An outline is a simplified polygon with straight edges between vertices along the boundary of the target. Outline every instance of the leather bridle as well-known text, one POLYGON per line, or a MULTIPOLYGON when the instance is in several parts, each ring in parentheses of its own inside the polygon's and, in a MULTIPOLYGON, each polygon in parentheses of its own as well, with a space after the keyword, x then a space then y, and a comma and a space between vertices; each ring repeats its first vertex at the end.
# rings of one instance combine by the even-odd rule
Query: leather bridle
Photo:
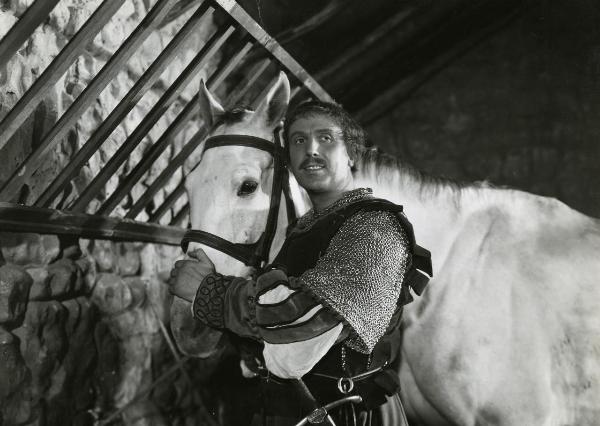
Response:
POLYGON ((295 219, 295 211, 290 191, 288 171, 285 162, 285 152, 279 137, 280 127, 274 129, 274 142, 262 138, 245 135, 220 135, 207 138, 201 155, 209 149, 226 146, 238 146, 254 148, 268 152, 273 158, 273 176, 269 210, 265 229, 257 241, 249 244, 233 243, 209 232, 193 229, 188 229, 181 242, 182 250, 186 252, 190 242, 196 242, 206 245, 224 253, 258 270, 262 268, 267 261, 276 230, 282 190, 286 201, 289 222, 295 219))

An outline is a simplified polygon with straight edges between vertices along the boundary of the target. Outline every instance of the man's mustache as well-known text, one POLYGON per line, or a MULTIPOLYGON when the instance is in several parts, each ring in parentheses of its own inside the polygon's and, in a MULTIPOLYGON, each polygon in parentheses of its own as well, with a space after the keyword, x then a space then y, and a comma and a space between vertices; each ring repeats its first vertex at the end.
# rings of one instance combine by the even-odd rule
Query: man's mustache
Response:
POLYGON ((316 165, 320 165, 324 167, 326 166, 326 162, 323 159, 315 157, 315 158, 306 159, 300 164, 300 168, 304 168, 310 166, 316 165))

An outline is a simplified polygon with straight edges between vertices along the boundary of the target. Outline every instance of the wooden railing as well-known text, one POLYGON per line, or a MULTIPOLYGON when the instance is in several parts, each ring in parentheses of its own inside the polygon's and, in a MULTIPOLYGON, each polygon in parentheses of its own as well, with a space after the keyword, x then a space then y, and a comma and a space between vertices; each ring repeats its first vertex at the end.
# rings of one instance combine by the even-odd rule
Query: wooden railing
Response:
MULTIPOLYGON (((43 163, 49 152, 57 147, 99 95, 123 68, 152 32, 162 24, 179 0, 158 0, 141 22, 24 160, 16 165, 0 189, 0 231, 64 234, 82 237, 178 244, 183 233, 182 227, 190 207, 184 203, 168 224, 158 224, 165 213, 173 208, 185 194, 182 182, 158 205, 150 208, 156 195, 190 156, 206 136, 207 130, 201 123, 198 131, 184 145, 146 190, 125 209, 124 217, 111 216, 116 208, 198 112, 197 98, 191 99, 152 146, 146 150, 140 160, 98 207, 91 211, 91 202, 120 168, 156 123, 176 100, 181 101, 181 93, 216 54, 227 55, 207 78, 207 86, 213 91, 218 89, 226 94, 226 105, 231 106, 257 92, 251 102, 255 107, 267 93, 258 86, 260 81, 273 80, 283 69, 291 80, 293 96, 310 96, 329 101, 329 96, 309 74, 233 0, 207 0, 197 5, 194 13, 78 151, 74 153, 66 166, 41 189, 36 187, 37 198, 26 205, 11 203, 43 163), (189 47, 186 43, 199 30, 208 16, 218 14, 222 24, 214 30, 194 57, 88 185, 80 191, 79 196, 59 211, 51 208, 74 178, 153 85, 176 56, 189 47), (246 71, 245 78, 234 87, 225 87, 228 78, 249 55, 261 58, 246 71), (148 212, 148 220, 143 222, 135 220, 142 211, 148 212)), ((32 114, 50 90, 84 51, 87 43, 97 35, 126 0, 104 0, 86 22, 0 122, 0 151, 4 148, 32 114)), ((36 0, 0 42, 0 70, 43 21, 58 2, 47 0, 36 0)))

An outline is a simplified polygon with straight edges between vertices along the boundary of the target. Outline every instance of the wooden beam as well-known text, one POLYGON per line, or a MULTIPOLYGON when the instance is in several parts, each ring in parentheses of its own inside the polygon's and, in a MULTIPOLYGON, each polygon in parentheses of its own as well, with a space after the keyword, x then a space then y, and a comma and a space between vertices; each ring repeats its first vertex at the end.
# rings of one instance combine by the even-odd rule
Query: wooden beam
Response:
POLYGON ((224 10, 267 50, 271 56, 279 62, 318 98, 324 101, 332 101, 331 97, 311 75, 307 73, 305 69, 286 51, 282 47, 278 42, 265 32, 265 30, 234 0, 211 0, 217 4, 224 10))
MULTIPOLYGON (((380 45, 385 44, 385 38, 389 37, 391 32, 397 29, 400 25, 405 24, 408 19, 412 17, 415 12, 415 7, 402 9, 388 19, 363 38, 360 42, 343 52, 343 54, 329 63, 326 67, 315 74, 315 78, 319 81, 326 81, 332 79, 338 73, 346 68, 355 66, 355 62, 361 60, 361 56, 367 54, 375 49, 381 49, 380 45)), ((377 55, 382 56, 387 52, 384 51, 377 55)), ((391 49, 395 47, 392 44, 391 49)), ((391 50, 388 46, 387 50, 391 50)))
MULTIPOLYGON (((83 212, 91 200, 97 196, 98 192, 102 190, 107 181, 112 177, 123 163, 161 117, 178 97, 181 92, 204 66, 204 59, 196 56, 177 79, 172 84, 133 132, 104 166, 101 171, 81 194, 67 209, 74 211, 83 212)), ((229 61, 224 68, 218 71, 215 78, 215 86, 220 85, 233 68, 249 50, 253 43, 247 42, 229 61)), ((178 121, 167 130, 174 135, 182 129, 185 124, 178 121)))
POLYGON ((35 30, 42 22, 48 18, 50 13, 60 0, 36 0, 10 29, 5 35, 0 42, 0 69, 7 65, 9 61, 12 57, 28 38, 32 35, 35 30))
POLYGON ((198 111, 198 102, 195 96, 183 109, 160 137, 145 153, 140 161, 124 179, 117 188, 94 214, 109 215, 149 169, 152 165, 172 142, 175 137, 181 132, 198 111))
POLYGON ((184 221, 185 217, 189 217, 190 208, 189 203, 188 203, 183 206, 179 212, 175 214, 169 225, 170 226, 182 226, 184 221))
POLYGON ((125 217, 133 219, 147 206, 156 194, 166 183, 176 170, 180 168, 183 164, 202 142, 205 139, 207 132, 203 125, 202 125, 200 129, 173 159, 170 160, 168 165, 146 190, 128 211, 125 217))
MULTIPOLYGON (((11 137, 31 114, 42 100, 46 97, 48 92, 56 83, 82 52, 87 44, 93 39, 119 9, 126 0, 105 0, 97 9, 53 60, 39 77, 35 81, 29 89, 10 110, 0 123, 0 150, 7 144, 11 137)), ((39 0, 34 4, 42 4, 46 0, 39 0)))
MULTIPOLYGON (((484 20, 478 20, 476 25, 469 28, 470 36, 461 40, 451 40, 452 46, 443 45, 433 49, 430 45, 426 50, 435 56, 426 62, 414 67, 415 71, 397 80, 392 86, 387 88, 384 93, 377 95, 371 102, 354 112, 353 116, 360 122, 366 125, 373 122, 406 99, 420 87, 452 63, 495 33, 503 29, 520 14, 522 5, 518 0, 510 2, 504 0, 500 3, 494 3, 498 7, 489 9, 491 22, 484 20)), ((437 39, 448 41, 448 37, 441 34, 437 39)), ((457 25, 465 25, 460 21, 457 25)))
POLYGON ((316 77, 325 84, 332 93, 336 94, 340 101, 345 104, 351 90, 363 90, 364 81, 371 76, 377 76, 383 63, 393 58, 397 58, 394 62, 402 64, 403 58, 398 52, 404 47, 409 46, 427 36, 424 32, 430 32, 432 28, 436 30, 440 23, 444 21, 452 11, 457 9, 465 0, 446 0, 433 7, 421 7, 410 11, 407 17, 402 11, 378 28, 360 45, 345 52, 330 66, 324 70, 316 73, 316 77))
POLYGON ((118 241, 138 241, 163 244, 179 245, 186 230, 179 227, 161 226, 155 224, 138 222, 128 219, 111 218, 100 216, 74 213, 49 209, 26 206, 0 202, 0 229, 4 232, 30 232, 43 234, 72 235, 80 238, 103 239, 118 241))
MULTIPOLYGON (((99 126, 88 140, 70 160, 66 166, 45 190, 34 204, 39 207, 48 207, 60 193, 68 182, 78 174, 81 168, 106 140, 114 130, 158 79, 164 70, 185 45, 185 43, 203 21, 202 17, 207 10, 202 5, 194 15, 140 78, 104 121, 99 126)), ((233 31, 233 29, 227 31, 223 29, 213 35, 197 55, 206 62, 221 46, 233 31)))
POLYGON ((185 183, 182 181, 165 199, 161 205, 157 209, 153 211, 148 220, 150 222, 158 223, 167 211, 169 211, 174 204, 185 192, 185 183))
POLYGON ((59 143, 69 130, 80 118, 84 111, 95 101, 102 91, 122 69, 135 52, 166 15, 170 7, 176 0, 159 0, 142 21, 102 69, 58 121, 35 149, 21 165, 19 165, 0 191, 0 199, 10 199, 16 195, 22 186, 40 166, 46 154, 59 143))
POLYGON ((233 90, 225 104, 231 106, 237 105, 244 97, 248 92, 251 87, 253 87, 258 78, 271 66, 273 62, 270 58, 266 58, 256 64, 251 70, 246 73, 245 83, 239 90, 237 89, 233 90))

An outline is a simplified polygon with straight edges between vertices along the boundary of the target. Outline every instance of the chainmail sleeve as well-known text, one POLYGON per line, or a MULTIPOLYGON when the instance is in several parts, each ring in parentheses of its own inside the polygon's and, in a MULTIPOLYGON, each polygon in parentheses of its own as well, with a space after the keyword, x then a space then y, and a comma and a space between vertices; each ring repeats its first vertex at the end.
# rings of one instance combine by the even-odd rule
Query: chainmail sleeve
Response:
POLYGON ((402 283, 410 261, 410 248, 408 238, 393 213, 382 211, 359 211, 348 219, 340 228, 333 238, 325 253, 321 256, 314 268, 308 270, 299 277, 303 284, 317 299, 340 315, 350 328, 351 336, 346 340, 346 344, 353 349, 365 353, 370 353, 379 339, 383 336, 395 310, 402 287, 402 283))

